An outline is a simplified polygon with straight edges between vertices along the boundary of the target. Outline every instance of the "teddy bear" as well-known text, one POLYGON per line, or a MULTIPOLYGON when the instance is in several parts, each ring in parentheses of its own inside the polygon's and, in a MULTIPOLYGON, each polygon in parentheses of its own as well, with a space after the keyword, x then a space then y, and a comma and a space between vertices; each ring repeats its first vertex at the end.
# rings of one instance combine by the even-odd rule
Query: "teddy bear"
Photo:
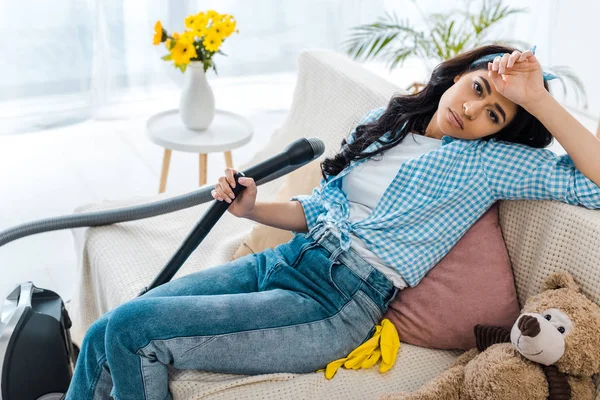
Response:
POLYGON ((595 387, 591 376, 600 372, 600 307, 580 293, 580 289, 569 272, 551 274, 545 282, 543 291, 527 300, 517 320, 510 331, 502 328, 477 325, 475 329, 477 347, 462 354, 450 368, 415 392, 384 395, 380 400, 444 400, 448 399, 475 400, 500 400, 593 399, 595 387))

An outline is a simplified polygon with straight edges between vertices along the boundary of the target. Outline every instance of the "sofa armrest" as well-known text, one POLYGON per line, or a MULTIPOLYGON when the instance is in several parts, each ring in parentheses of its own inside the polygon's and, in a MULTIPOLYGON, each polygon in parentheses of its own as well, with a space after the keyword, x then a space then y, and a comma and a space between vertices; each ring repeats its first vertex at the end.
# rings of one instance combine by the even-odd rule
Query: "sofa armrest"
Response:
POLYGON ((519 302, 522 307, 527 298, 540 292, 544 281, 551 273, 559 271, 569 271, 581 287, 583 293, 596 303, 600 305, 600 211, 553 201, 500 201, 499 218, 502 231, 514 272, 519 302))

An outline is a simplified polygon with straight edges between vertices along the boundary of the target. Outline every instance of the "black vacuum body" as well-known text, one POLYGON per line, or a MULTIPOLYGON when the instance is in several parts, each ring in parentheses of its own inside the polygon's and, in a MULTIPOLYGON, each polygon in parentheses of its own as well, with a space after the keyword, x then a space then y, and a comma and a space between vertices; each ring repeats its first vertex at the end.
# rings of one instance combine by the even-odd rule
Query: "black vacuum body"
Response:
POLYGON ((0 369, 1 383, 0 400, 60 400, 67 391, 72 376, 77 354, 70 336, 71 322, 62 300, 59 295, 52 291, 35 287, 30 281, 19 286, 10 293, 4 302, 0 324, 0 369))

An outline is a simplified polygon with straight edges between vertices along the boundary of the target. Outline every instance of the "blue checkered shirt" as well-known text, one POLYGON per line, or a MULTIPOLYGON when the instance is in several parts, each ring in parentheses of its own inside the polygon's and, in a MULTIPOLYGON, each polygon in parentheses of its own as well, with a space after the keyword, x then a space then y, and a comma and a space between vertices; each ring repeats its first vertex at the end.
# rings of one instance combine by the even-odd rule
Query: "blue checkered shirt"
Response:
MULTIPOLYGON (((592 209, 600 208, 600 188, 576 169, 572 160, 567 154, 559 156, 547 149, 534 148, 524 145, 499 141, 467 140, 444 136, 441 147, 400 164, 397 174, 368 218, 354 222, 349 221, 349 204, 342 188, 342 179, 351 170, 369 159, 354 160, 336 176, 327 176, 311 194, 294 196, 290 200, 299 200, 303 207, 309 231, 324 223, 336 233, 343 250, 349 250, 351 240, 350 232, 361 238, 372 252, 398 272, 410 286, 415 286, 453 247, 472 225, 498 200, 555 200, 592 209)), ((385 111, 383 107, 369 111, 358 125, 376 121, 385 111)), ((372 152, 383 145, 375 141, 363 151, 372 152)), ((351 143, 355 140, 355 129, 346 140, 351 143)), ((389 138, 389 132, 383 136, 389 138)))

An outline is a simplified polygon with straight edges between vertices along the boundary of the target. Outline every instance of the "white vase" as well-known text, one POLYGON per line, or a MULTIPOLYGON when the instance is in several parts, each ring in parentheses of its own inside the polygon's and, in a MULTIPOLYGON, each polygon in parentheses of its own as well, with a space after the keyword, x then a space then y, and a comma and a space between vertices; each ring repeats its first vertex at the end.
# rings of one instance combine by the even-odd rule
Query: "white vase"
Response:
POLYGON ((195 130, 205 130, 210 126, 215 114, 215 102, 213 92, 208 82, 204 71, 202 62, 191 62, 187 67, 185 73, 185 82, 181 94, 179 108, 181 118, 184 124, 188 129, 195 130))

